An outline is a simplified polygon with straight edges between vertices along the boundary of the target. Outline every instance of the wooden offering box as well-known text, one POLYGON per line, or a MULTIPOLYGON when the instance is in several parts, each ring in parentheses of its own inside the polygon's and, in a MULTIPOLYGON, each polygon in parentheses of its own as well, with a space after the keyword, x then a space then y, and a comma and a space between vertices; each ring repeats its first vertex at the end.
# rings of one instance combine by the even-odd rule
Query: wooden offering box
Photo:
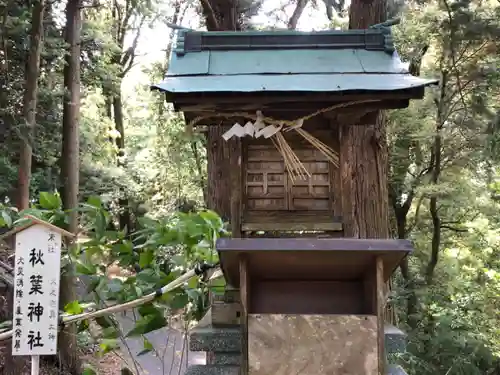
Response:
POLYGON ((349 239, 344 238, 328 239, 220 239, 217 244, 222 268, 228 284, 240 288, 242 308, 243 345, 242 374, 257 375, 287 375, 291 374, 312 375, 385 375, 384 326, 383 313, 386 300, 384 285, 403 258, 412 251, 411 242, 404 240, 349 239))

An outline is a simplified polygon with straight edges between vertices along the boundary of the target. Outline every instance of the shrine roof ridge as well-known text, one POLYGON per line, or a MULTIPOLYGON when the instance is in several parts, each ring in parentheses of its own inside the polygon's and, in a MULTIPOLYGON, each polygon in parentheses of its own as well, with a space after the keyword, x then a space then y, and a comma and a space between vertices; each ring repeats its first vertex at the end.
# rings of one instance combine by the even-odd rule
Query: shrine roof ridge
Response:
POLYGON ((179 57, 189 53, 193 53, 205 51, 248 51, 265 50, 320 49, 326 50, 337 49, 362 49, 370 51, 381 51, 391 54, 395 51, 394 41, 389 27, 373 27, 375 28, 352 30, 333 30, 306 32, 285 30, 272 31, 193 31, 181 30, 178 34, 175 52, 179 57))
POLYGON ((352 30, 334 30, 307 32, 295 31, 197 31, 184 29, 179 31, 175 50, 171 55, 167 72, 162 82, 152 85, 151 89, 166 92, 168 102, 182 101, 184 96, 205 94, 214 100, 216 94, 249 93, 257 95, 267 95, 271 93, 287 94, 292 92, 327 93, 333 96, 345 93, 361 91, 373 95, 377 92, 394 92, 409 98, 422 98, 424 87, 435 84, 437 80, 412 76, 409 71, 409 64, 402 62, 396 50, 390 28, 396 22, 392 20, 366 29, 352 30))

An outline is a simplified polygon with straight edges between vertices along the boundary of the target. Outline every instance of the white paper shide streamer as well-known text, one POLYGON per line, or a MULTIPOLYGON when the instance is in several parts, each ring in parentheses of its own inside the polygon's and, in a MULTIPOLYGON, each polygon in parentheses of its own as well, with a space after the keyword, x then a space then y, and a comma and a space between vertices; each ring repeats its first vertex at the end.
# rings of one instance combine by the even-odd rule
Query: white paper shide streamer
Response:
POLYGON ((285 127, 285 121, 271 121, 263 116, 262 111, 257 111, 255 122, 248 121, 243 127, 240 123, 236 123, 226 132, 222 136, 225 141, 229 141, 233 137, 241 138, 248 137, 257 139, 262 137, 266 139, 270 138, 273 144, 282 156, 284 161, 285 167, 292 181, 298 178, 306 180, 311 177, 311 175, 286 140, 282 132, 293 130, 309 142, 325 156, 334 165, 338 166, 338 155, 335 151, 302 128, 304 121, 303 117, 292 122, 287 121, 285 127))

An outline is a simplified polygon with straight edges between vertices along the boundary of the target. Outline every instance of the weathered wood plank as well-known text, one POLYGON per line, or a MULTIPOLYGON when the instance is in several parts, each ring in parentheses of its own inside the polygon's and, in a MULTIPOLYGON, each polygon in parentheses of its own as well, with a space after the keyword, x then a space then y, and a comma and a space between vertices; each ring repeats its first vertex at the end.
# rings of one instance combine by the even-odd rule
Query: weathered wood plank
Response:
POLYGON ((384 263, 382 257, 378 256, 376 259, 375 269, 376 289, 377 315, 378 341, 378 355, 379 371, 379 375, 386 375, 385 368, 386 361, 385 348, 384 323, 385 309, 386 299, 385 292, 384 263))
POLYGON ((225 277, 230 284, 238 288, 239 276, 238 260, 241 255, 248 256, 250 271, 254 278, 264 278, 276 280, 298 279, 309 280, 352 280, 362 278, 377 256, 381 256, 384 263, 384 281, 387 281, 403 258, 412 251, 411 241, 401 240, 372 239, 334 238, 306 238, 293 239, 287 238, 253 238, 237 239, 221 238, 216 243, 225 277))
POLYGON ((239 258, 240 288, 241 310, 241 319, 242 335, 241 342, 242 352, 241 371, 241 375, 247 375, 248 373, 248 319, 250 299, 250 277, 249 272, 248 261, 247 256, 243 255, 239 258))
POLYGON ((242 231, 252 232, 257 231, 314 231, 323 232, 338 231, 342 231, 342 223, 333 222, 317 223, 289 223, 285 222, 267 223, 259 223, 242 223, 242 231))
POLYGON ((212 324, 217 326, 218 325, 236 325, 240 324, 241 320, 241 304, 239 303, 214 302, 211 306, 212 310, 212 324))
POLYGON ((301 374, 313 375, 330 374, 363 375, 377 375, 377 324, 375 316, 338 315, 294 315, 276 314, 256 315, 252 314, 249 318, 249 375, 278 375, 301 374))
POLYGON ((234 138, 229 141, 229 148, 230 162, 229 161, 230 194, 231 227, 232 237, 237 238, 241 238, 242 198, 243 183, 242 172, 242 140, 238 138, 234 138))

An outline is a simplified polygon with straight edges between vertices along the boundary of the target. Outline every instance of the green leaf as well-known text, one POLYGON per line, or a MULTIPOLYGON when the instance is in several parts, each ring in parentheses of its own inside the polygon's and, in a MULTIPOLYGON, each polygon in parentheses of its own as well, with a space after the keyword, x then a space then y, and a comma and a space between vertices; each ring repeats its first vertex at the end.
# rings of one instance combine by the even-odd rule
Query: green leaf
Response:
POLYGON ((147 269, 140 271, 136 276, 136 278, 140 281, 146 283, 156 284, 159 280, 159 275, 157 275, 153 269, 147 269))
POLYGON ((104 329, 103 328, 102 334, 103 338, 108 339, 115 339, 119 338, 120 334, 120 333, 115 327, 111 326, 104 329))
POLYGON ((40 206, 44 209, 51 210, 53 210, 61 208, 62 204, 61 198, 57 194, 53 194, 48 192, 40 192, 39 198, 39 202, 40 206))
POLYGON ((71 315, 75 315, 83 313, 83 309, 80 304, 77 300, 75 300, 69 303, 64 307, 64 311, 69 314, 71 315))
POLYGON ((186 267, 187 265, 187 260, 185 256, 181 255, 175 255, 171 257, 171 262, 176 266, 186 267))
POLYGON ((101 316, 103 317, 96 317, 95 320, 98 325, 104 329, 114 326, 113 325, 110 317, 106 316, 101 316))
POLYGON ((86 319, 78 323, 78 325, 77 332, 80 333, 88 330, 89 326, 89 322, 88 319, 86 319))
POLYGON ((133 251, 133 244, 129 241, 123 241, 123 242, 115 244, 112 245, 112 252, 118 255, 123 254, 131 254, 133 251))
POLYGON ((139 265, 141 268, 145 268, 150 265, 153 261, 154 257, 154 252, 151 250, 140 252, 139 265))
POLYGON ((107 285, 108 290, 112 293, 119 293, 123 288, 123 282, 119 279, 115 279, 117 278, 110 280, 107 285))
POLYGON ((206 210, 199 213, 199 216, 204 219, 206 223, 210 225, 213 229, 219 229, 221 228, 223 224, 222 220, 219 215, 215 212, 210 210, 206 210))
POLYGON ((82 372, 82 375, 97 375, 97 373, 94 368, 90 365, 85 363, 84 368, 82 372))
POLYGON ((80 261, 78 261, 76 265, 76 272, 83 275, 95 275, 97 271, 97 269, 95 265, 91 263, 84 263, 80 261))
POLYGON ((199 283, 199 278, 197 277, 192 277, 188 282, 187 288, 188 287, 190 289, 194 289, 198 287, 199 283))
POLYGON ((102 204, 101 200, 99 196, 90 196, 87 201, 87 204, 93 207, 98 208, 102 208, 102 204))
POLYGON ((217 277, 211 280, 210 281, 210 286, 214 288, 221 288, 225 287, 226 283, 226 281, 224 277, 222 276, 218 277, 217 277))
POLYGON ((157 330, 166 326, 167 322, 163 315, 149 315, 142 318, 137 321, 134 327, 125 337, 131 337, 143 335, 150 332, 157 330))
POLYGON ((162 316, 163 314, 162 310, 158 308, 151 303, 149 303, 139 307, 138 310, 139 314, 143 317, 154 315, 157 315, 162 316))
POLYGON ((90 277, 90 280, 87 286, 86 290, 87 294, 89 294, 97 290, 101 283, 102 283, 102 279, 101 276, 94 275, 90 277))
POLYGON ((107 225, 107 221, 105 213, 101 210, 97 213, 94 224, 94 226, 96 233, 97 238, 101 238, 105 235, 107 225))
POLYGON ((143 337, 143 343, 144 349, 137 354, 137 356, 141 356, 150 352, 154 350, 154 348, 151 342, 145 337, 143 337))
POLYGON ((11 320, 7 320, 7 321, 0 322, 0 330, 6 329, 10 329, 12 326, 12 322, 11 320))
POLYGON ((104 339, 100 344, 101 354, 106 354, 113 350, 118 348, 119 347, 117 339, 104 339))
MULTIPOLYGON (((4 226, 11 227, 13 223, 13 221, 11 217, 7 212, 2 210, 1 213, 1 218, 3 221, 3 225, 0 225, 0 227, 4 226)), ((2 221, 0 221, 0 224, 2 224, 2 221)))
POLYGON ((183 292, 177 292, 172 299, 169 304, 171 308, 175 310, 183 308, 188 304, 189 300, 189 298, 187 294, 183 292))

